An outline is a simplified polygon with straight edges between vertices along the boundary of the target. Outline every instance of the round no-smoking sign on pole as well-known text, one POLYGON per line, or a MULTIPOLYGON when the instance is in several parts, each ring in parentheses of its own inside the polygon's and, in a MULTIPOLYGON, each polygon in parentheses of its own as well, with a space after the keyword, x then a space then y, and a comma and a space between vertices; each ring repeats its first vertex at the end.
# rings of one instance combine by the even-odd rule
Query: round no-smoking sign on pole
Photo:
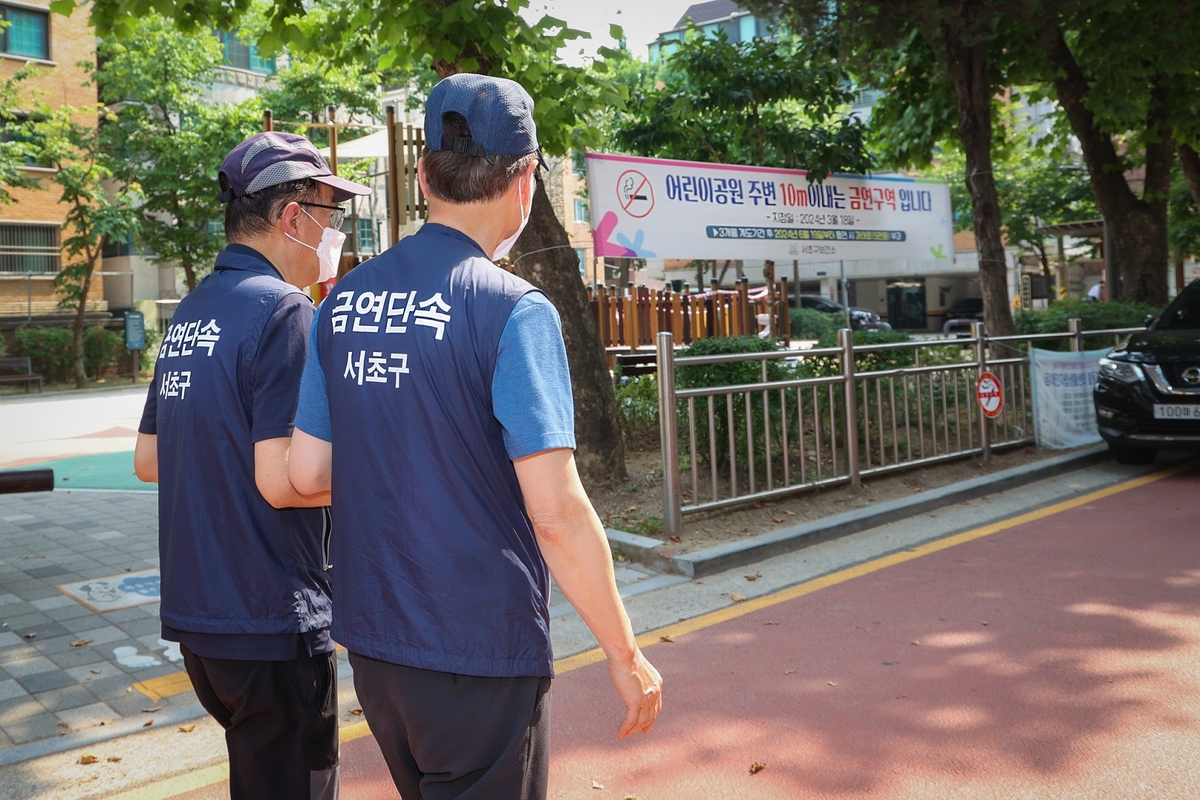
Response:
POLYGON ((1002 412, 1004 403, 1003 390, 1000 380, 993 374, 989 372, 983 372, 979 377, 977 383, 977 399, 984 415, 989 418, 998 417, 1002 412))

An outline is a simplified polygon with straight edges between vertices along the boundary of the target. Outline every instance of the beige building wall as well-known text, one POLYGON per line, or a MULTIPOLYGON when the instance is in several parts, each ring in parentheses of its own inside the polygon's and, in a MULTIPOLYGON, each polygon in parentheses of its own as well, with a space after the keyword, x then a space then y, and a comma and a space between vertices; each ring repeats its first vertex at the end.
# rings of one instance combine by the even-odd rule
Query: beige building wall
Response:
POLYGON ((583 171, 581 155, 576 170, 576 160, 571 153, 564 157, 547 158, 549 170, 545 183, 548 195, 557 216, 567 232, 572 247, 583 253, 581 279, 589 285, 603 281, 604 271, 602 260, 595 257, 586 194, 586 175, 583 171))
MULTIPOLYGON (((69 17, 48 13, 49 43, 48 59, 41 59, 0 53, 0 77, 9 78, 27 63, 33 63, 41 72, 25 82, 17 113, 28 111, 32 106, 34 91, 48 104, 94 109, 97 101, 95 85, 88 85, 90 78, 88 70, 78 67, 77 62, 95 63, 95 34, 88 28, 86 12, 78 10, 69 17)), ((9 190, 16 202, 0 205, 0 225, 28 224, 63 226, 68 208, 58 203, 59 191, 51 179, 52 171, 43 168, 28 167, 25 172, 35 178, 38 184, 33 188, 9 190)), ((0 316, 25 316, 28 298, 32 296, 34 314, 51 312, 57 308, 58 299, 48 275, 32 279, 0 277, 0 316)), ((89 295, 89 307, 104 311, 103 277, 97 276, 93 281, 89 295)), ((3 0, 0 4, 18 10, 49 11, 49 0, 26 2, 3 0)), ((95 121, 95 112, 90 110, 79 114, 78 121, 84 124, 95 121)), ((67 232, 61 230, 59 242, 66 238, 67 232)), ((65 252, 59 263, 67 263, 65 252)))

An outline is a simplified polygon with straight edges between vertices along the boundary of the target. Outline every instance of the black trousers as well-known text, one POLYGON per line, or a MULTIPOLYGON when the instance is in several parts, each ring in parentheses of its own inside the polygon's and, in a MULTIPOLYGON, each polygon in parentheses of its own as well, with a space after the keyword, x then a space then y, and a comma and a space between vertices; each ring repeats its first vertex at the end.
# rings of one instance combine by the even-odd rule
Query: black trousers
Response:
POLYGON ((400 666, 350 652, 357 694, 366 718, 386 760, 394 782, 404 800, 545 800, 549 760, 550 678, 480 678, 400 666))
POLYGON ((247 661, 199 657, 181 645, 186 669, 202 706, 225 728, 230 762, 230 793, 232 800, 262 800, 267 797, 282 800, 335 800, 338 793, 337 769, 339 751, 335 652, 287 661, 247 661))

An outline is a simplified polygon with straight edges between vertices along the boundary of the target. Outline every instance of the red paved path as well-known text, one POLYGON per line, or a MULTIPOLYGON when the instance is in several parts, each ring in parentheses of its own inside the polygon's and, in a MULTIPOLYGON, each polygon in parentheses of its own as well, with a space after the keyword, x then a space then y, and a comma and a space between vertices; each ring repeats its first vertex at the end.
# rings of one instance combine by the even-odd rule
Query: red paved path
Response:
MULTIPOLYGON (((665 677, 665 712, 652 734, 617 743, 614 733, 619 713, 601 663, 560 676, 554 686, 551 798, 670 800, 702 798, 1200 798, 1200 471, 1194 470, 824 589, 651 647, 648 654, 665 677), (753 761, 767 764, 757 775, 748 773, 753 761)), ((396 797, 372 737, 345 744, 342 798, 396 797)), ((224 784, 185 795, 190 798, 224 797, 224 784)))

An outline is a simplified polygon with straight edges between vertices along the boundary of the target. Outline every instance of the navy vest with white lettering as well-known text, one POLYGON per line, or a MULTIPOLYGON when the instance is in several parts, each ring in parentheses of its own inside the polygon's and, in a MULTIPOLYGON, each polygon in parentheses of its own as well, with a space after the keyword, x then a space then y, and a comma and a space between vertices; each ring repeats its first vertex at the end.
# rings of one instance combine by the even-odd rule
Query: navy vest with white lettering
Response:
POLYGON ((332 436, 334 639, 354 652, 405 666, 484 677, 547 676, 553 674, 548 615, 549 580, 492 405, 492 378, 500 338, 516 301, 536 288, 490 263, 472 239, 443 225, 429 224, 347 275, 318 309, 318 346, 330 404, 332 436))
POLYGON ((264 327, 281 299, 300 290, 282 281, 270 264, 250 248, 232 244, 216 258, 217 269, 181 301, 162 344, 155 372, 159 466, 160 545, 162 586, 161 622, 178 631, 217 634, 299 634, 328 627, 331 620, 329 582, 324 567, 328 520, 324 509, 273 509, 259 493, 255 481, 251 387, 247 385, 264 327))

